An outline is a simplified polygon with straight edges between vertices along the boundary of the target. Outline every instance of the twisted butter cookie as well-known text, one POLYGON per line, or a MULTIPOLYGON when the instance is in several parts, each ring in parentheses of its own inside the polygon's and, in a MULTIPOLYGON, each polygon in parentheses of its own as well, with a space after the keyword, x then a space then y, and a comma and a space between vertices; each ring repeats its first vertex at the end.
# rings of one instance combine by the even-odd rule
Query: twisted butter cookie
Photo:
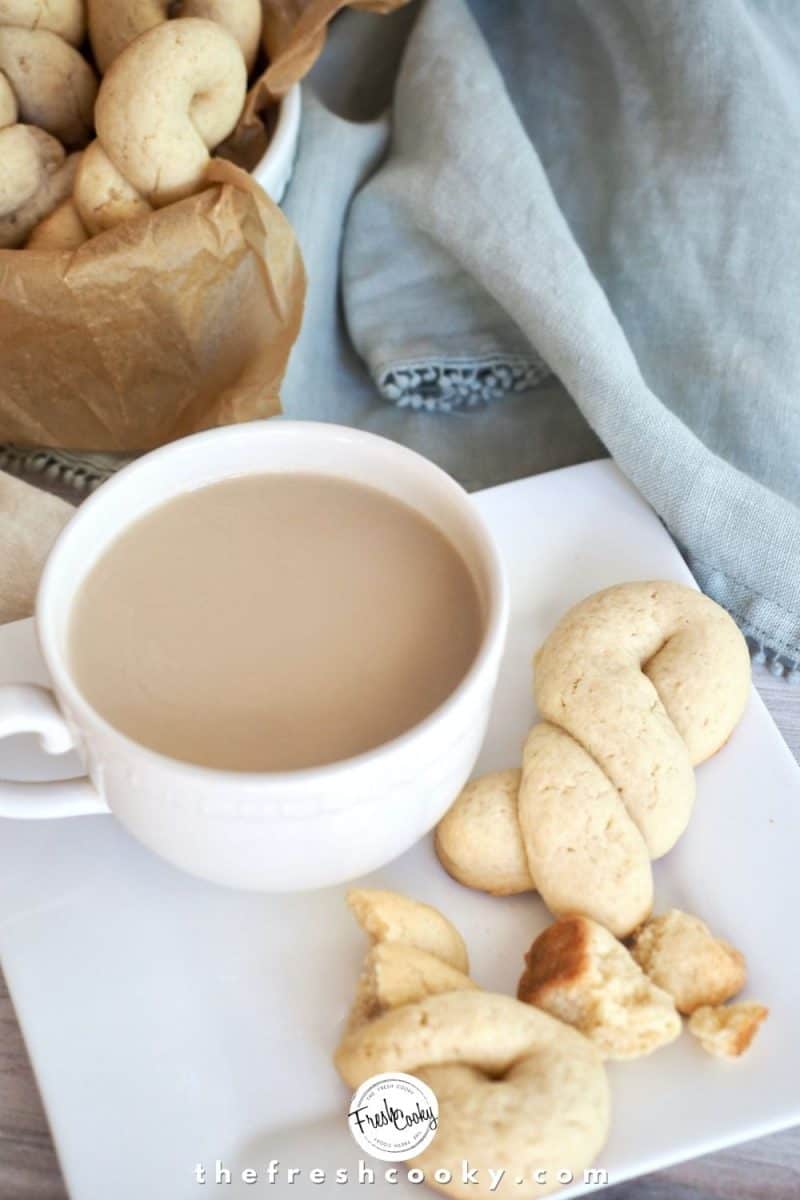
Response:
POLYGON ((545 1196, 558 1187, 557 1172, 565 1167, 577 1174, 592 1161, 606 1141, 609 1119, 609 1090, 600 1055, 590 1041, 565 1024, 510 997, 480 991, 450 960, 439 960, 442 971, 436 972, 431 930, 436 927, 435 943, 453 949, 461 940, 449 922, 428 907, 391 893, 351 892, 349 903, 363 927, 377 938, 369 957, 349 1026, 335 1054, 336 1067, 352 1089, 374 1074, 390 1071, 410 1072, 429 1084, 439 1101, 439 1129, 431 1145, 411 1162, 425 1170, 428 1182, 448 1195, 482 1200, 490 1196, 520 1196, 517 1178, 533 1181, 535 1171, 546 1171, 547 1184, 536 1185, 536 1195, 545 1196), (461 1165, 465 1158, 478 1173, 478 1183, 461 1183, 461 1165), (373 970, 376 954, 389 952, 393 971, 373 970), (488 1167, 507 1169, 499 1187, 492 1192, 488 1167), (450 1171, 450 1183, 435 1182, 434 1170, 450 1171), (403 913, 400 921, 385 919, 390 912, 403 913), (388 929, 395 940, 380 940, 388 929))
POLYGON ((535 697, 542 720, 527 737, 516 798, 510 771, 493 773, 466 787, 437 828, 436 849, 444 868, 462 883, 495 893, 538 889, 553 913, 590 916, 620 937, 630 934, 650 913, 653 893, 650 860, 668 852, 688 825, 695 794, 694 766, 718 751, 740 719, 749 693, 750 667, 746 642, 730 616, 711 600, 685 585, 664 581, 625 583, 591 596, 565 614, 535 658, 535 697))

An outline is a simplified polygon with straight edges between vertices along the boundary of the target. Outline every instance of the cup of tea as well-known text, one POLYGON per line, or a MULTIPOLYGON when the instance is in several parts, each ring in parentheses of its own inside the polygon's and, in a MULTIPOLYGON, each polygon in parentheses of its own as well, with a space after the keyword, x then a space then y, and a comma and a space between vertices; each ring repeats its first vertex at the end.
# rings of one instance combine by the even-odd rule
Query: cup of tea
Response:
POLYGON ((38 592, 34 624, 52 690, 21 683, 0 688, 0 736, 34 731, 51 754, 77 749, 86 778, 33 784, 0 782, 0 815, 19 818, 111 812, 138 841, 181 869, 221 884, 260 891, 305 890, 341 882, 368 872, 399 855, 434 826, 467 780, 483 742, 507 627, 508 603, 503 567, 484 521, 463 489, 429 460, 386 439, 336 425, 273 420, 203 432, 145 455, 118 473, 77 510, 49 554, 38 592))

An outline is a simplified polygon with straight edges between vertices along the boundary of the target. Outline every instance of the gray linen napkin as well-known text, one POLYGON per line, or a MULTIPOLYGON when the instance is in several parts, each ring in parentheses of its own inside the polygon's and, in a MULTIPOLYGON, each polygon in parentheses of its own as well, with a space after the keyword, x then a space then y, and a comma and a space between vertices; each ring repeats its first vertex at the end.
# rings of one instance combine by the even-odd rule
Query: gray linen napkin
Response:
MULTIPOLYGON (((344 243, 343 288, 349 331, 385 398, 400 404, 463 408, 482 401, 497 418, 519 388, 534 383, 542 359, 564 384, 591 426, 680 542, 702 587, 733 612, 745 631, 796 666, 800 655, 800 312, 794 239, 800 216, 800 193, 792 186, 800 145, 800 9, 794 0, 708 0, 700 6, 674 0, 474 0, 475 22, 463 0, 427 0, 410 37, 395 90, 392 138, 387 161, 355 198, 344 243), (473 386, 453 387, 461 372, 473 386)), ((523 446, 503 461, 507 478, 526 466, 523 446)), ((541 436, 559 438, 558 422, 541 423, 541 436)), ((537 409, 535 389, 524 402, 537 409)), ((450 427, 456 442, 464 425, 450 427)))

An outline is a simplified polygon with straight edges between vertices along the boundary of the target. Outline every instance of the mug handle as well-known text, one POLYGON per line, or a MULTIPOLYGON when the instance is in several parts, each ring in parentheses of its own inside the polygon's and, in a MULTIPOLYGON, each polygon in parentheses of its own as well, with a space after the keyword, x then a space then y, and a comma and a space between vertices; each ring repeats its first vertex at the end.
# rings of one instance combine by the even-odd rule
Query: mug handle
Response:
MULTIPOLYGON (((0 817, 31 819, 55 818, 103 813, 110 811, 87 777, 83 778, 37 782, 21 782, 0 780, 0 817)), ((0 686, 0 738, 23 733, 38 733, 42 749, 47 753, 58 755, 75 748, 75 741, 51 693, 46 688, 30 684, 10 684, 0 686)))

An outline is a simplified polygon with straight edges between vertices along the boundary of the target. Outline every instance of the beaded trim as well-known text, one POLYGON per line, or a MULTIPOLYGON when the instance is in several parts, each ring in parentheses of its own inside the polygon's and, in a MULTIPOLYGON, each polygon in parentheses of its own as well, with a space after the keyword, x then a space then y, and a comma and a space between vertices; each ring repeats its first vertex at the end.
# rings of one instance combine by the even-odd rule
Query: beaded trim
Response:
POLYGON ((773 650, 759 639, 748 635, 747 640, 753 663, 767 668, 774 677, 784 677, 788 683, 795 685, 800 683, 800 663, 773 650))
POLYGON ((536 386, 551 374, 550 367, 537 355, 523 356, 498 354, 464 360, 418 359, 378 371, 377 384, 382 395, 396 406, 424 412, 447 412, 484 407, 510 393, 518 393, 536 386))
POLYGON ((82 496, 91 492, 114 473, 115 465, 102 466, 67 452, 45 449, 34 449, 0 444, 0 468, 18 476, 34 476, 33 483, 73 490, 82 496))

